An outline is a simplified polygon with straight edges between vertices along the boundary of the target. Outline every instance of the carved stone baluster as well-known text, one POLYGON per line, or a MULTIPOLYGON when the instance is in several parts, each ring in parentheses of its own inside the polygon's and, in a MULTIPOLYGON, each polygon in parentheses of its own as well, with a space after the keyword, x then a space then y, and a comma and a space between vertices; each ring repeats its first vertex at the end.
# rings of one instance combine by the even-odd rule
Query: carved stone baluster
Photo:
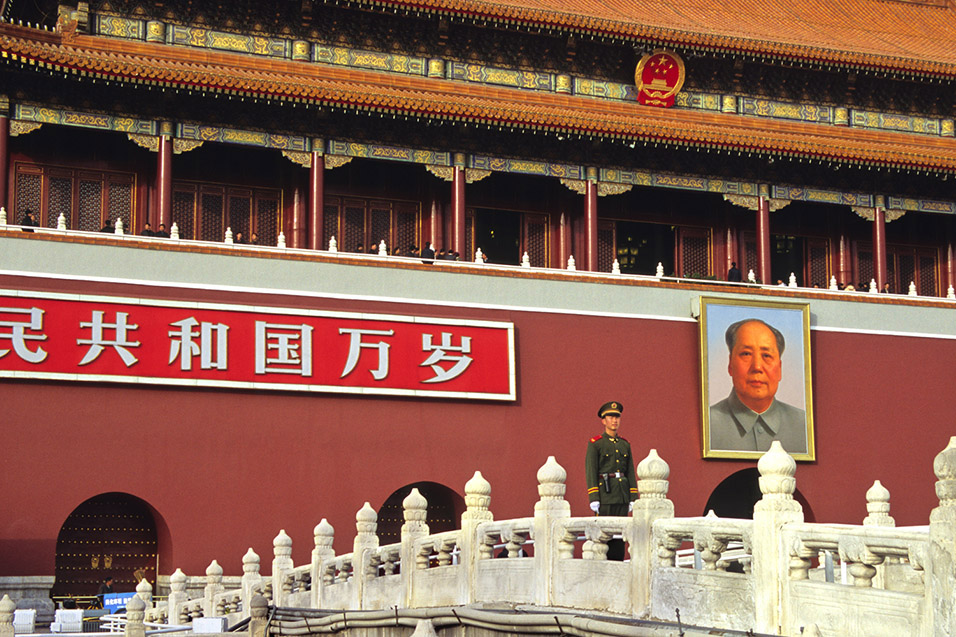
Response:
POLYGON ((422 544, 416 556, 416 568, 420 570, 428 569, 429 565, 432 548, 431 544, 422 544))
POLYGON ((577 539, 577 534, 569 530, 566 529, 558 538, 557 557, 559 560, 572 559, 574 552, 574 544, 577 539))
POLYGON ((658 555, 660 566, 676 566, 676 553, 682 542, 680 538, 665 534, 658 539, 658 555))
POLYGON ((493 558, 494 552, 494 546, 496 542, 494 533, 486 533, 481 536, 481 541, 478 548, 479 555, 479 559, 489 559, 493 558))

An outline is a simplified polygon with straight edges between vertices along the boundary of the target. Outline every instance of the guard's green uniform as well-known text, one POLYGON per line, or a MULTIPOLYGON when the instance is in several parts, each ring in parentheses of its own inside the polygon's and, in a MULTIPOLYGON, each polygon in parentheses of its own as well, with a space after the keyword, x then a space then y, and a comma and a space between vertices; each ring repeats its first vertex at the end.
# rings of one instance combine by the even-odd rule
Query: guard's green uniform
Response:
POLYGON ((605 433, 591 439, 587 447, 586 460, 586 477, 590 502, 600 501, 599 516, 624 516, 628 514, 629 503, 638 498, 637 484, 630 444, 619 436, 613 439, 605 433))

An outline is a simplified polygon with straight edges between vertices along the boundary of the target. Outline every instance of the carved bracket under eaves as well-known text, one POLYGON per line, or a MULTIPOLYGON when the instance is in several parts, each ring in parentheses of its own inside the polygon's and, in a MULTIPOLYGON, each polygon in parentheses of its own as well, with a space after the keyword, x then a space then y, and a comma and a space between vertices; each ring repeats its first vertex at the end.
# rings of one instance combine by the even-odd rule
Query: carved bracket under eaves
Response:
MULTIPOLYGON (((597 182, 597 192, 598 196, 605 196, 621 194, 630 191, 633 186, 629 184, 622 184, 607 182, 597 182)), ((561 178, 560 183, 574 192, 583 195, 586 193, 587 180, 582 180, 566 178, 561 178)))
POLYGON ((283 150, 282 155, 291 161, 306 168, 312 168, 312 154, 309 152, 299 151, 283 150))
POLYGON ((324 165, 326 169, 334 169, 349 163, 353 158, 349 156, 328 154, 324 156, 325 160, 324 165))
MULTIPOLYGON (((855 206, 850 208, 860 217, 869 221, 873 221, 875 217, 875 208, 867 207, 855 206)), ((905 215, 905 211, 897 209, 886 209, 884 212, 884 219, 885 223, 888 223, 898 219, 905 215)))
MULTIPOLYGON (((726 194, 722 197, 727 201, 737 206, 745 208, 752 211, 757 211, 759 208, 759 197, 746 195, 740 195, 726 194)), ((773 212, 783 208, 790 204, 790 200, 774 199, 768 199, 769 211, 773 212)))
POLYGON ((199 140, 194 140, 175 138, 173 141, 173 150, 174 154, 181 154, 195 149, 203 145, 204 142, 199 140))
POLYGON ((16 120, 11 120, 9 126, 9 136, 25 135, 38 129, 42 126, 42 123, 16 120))
POLYGON ((151 152, 158 152, 159 150, 160 137, 158 136, 130 133, 126 134, 130 140, 139 146, 148 150, 151 152))

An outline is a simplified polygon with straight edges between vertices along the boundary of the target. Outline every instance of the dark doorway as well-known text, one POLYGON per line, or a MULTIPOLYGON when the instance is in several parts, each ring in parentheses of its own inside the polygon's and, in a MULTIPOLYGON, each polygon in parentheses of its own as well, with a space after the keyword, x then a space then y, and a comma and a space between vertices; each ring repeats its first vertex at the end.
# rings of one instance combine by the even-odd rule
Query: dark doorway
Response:
POLYGON ((791 272, 795 275, 797 286, 803 286, 804 260, 805 251, 804 238, 787 235, 772 235, 770 255, 771 265, 771 281, 764 283, 773 284, 780 282, 788 285, 791 272))
POLYGON ((85 501, 70 514, 62 526, 57 539, 55 563, 55 581, 52 596, 94 596, 107 576, 114 577, 113 587, 116 592, 134 591, 137 583, 134 574, 140 569, 144 577, 155 585, 157 562, 157 526, 152 512, 147 502, 128 494, 115 492, 102 494, 85 501))
POLYGON ((753 519, 753 506, 761 498, 761 494, 758 483, 759 473, 756 467, 739 471, 727 477, 715 488, 707 502, 702 515, 706 515, 712 510, 718 517, 727 518, 753 519))
POLYGON ((616 256, 622 273, 652 276, 656 274, 658 262, 663 265, 665 276, 674 275, 675 227, 669 225, 661 224, 618 221, 616 225, 616 256))
MULTIPOLYGON (((487 255, 487 263, 509 265, 521 265, 520 241, 521 213, 512 211, 477 209, 475 213, 475 249, 480 248, 483 254, 487 255)), ((461 255, 461 260, 470 261, 474 259, 473 255, 461 255)))
POLYGON ((401 528, 404 523, 403 501, 411 492, 416 487, 427 502, 426 522, 430 533, 437 533, 458 529, 461 515, 465 509, 464 500, 460 495, 445 485, 432 482, 420 482, 404 486, 392 493, 378 511, 377 534, 381 545, 393 544, 401 541, 401 528))
MULTIPOLYGON (((712 510, 718 517, 725 518, 753 519, 753 512, 755 504, 761 499, 762 495, 759 486, 759 472, 757 468, 748 468, 734 473, 723 480, 712 492, 706 504, 702 514, 706 515, 712 510)), ((815 518, 810 504, 799 490, 795 490, 793 497, 802 506, 805 522, 813 522, 815 518)))

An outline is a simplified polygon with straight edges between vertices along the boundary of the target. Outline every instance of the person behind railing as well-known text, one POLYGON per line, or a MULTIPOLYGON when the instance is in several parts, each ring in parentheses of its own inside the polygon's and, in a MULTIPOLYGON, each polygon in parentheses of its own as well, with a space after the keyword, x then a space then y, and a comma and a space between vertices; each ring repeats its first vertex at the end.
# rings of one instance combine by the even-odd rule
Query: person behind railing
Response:
POLYGON ((259 240, 258 235, 256 232, 252 232, 251 236, 250 241, 249 240, 250 245, 257 245, 259 244, 259 240))
MULTIPOLYGON (((625 516, 632 510, 633 502, 638 496, 636 475, 629 442, 618 435, 623 406, 620 402, 611 401, 602 405, 598 411, 598 415, 604 427, 604 433, 591 438, 587 446, 586 459, 586 479, 591 510, 598 516, 625 516)), ((618 538, 608 541, 607 559, 620 561, 624 559, 624 541, 618 538)))
POLYGON ((115 224, 111 221, 109 217, 107 217, 104 224, 99 231, 102 233, 115 233, 115 224))
POLYGON ((114 593, 112 576, 107 576, 103 583, 99 587, 97 595, 101 608, 105 607, 105 595, 114 593))
POLYGON ((731 267, 728 272, 727 277, 727 282, 742 282, 742 272, 737 266, 737 262, 732 262, 731 267))
POLYGON ((158 229, 155 231, 154 236, 160 238, 169 238, 170 236, 166 229, 166 225, 164 223, 160 223, 158 229))
POLYGON ((234 240, 234 244, 245 244, 246 242, 243 234, 242 231, 238 231, 235 236, 234 240))
POLYGON ((436 254, 433 245, 430 243, 421 251, 422 263, 431 263, 435 260, 436 254))
POLYGON ((141 236, 151 237, 156 236, 154 232, 151 228, 150 222, 146 221, 144 225, 143 231, 141 232, 141 236))
POLYGON ((39 227, 39 223, 36 219, 34 212, 30 209, 26 209, 24 212, 23 217, 21 222, 22 230, 26 232, 34 232, 33 227, 39 227))

